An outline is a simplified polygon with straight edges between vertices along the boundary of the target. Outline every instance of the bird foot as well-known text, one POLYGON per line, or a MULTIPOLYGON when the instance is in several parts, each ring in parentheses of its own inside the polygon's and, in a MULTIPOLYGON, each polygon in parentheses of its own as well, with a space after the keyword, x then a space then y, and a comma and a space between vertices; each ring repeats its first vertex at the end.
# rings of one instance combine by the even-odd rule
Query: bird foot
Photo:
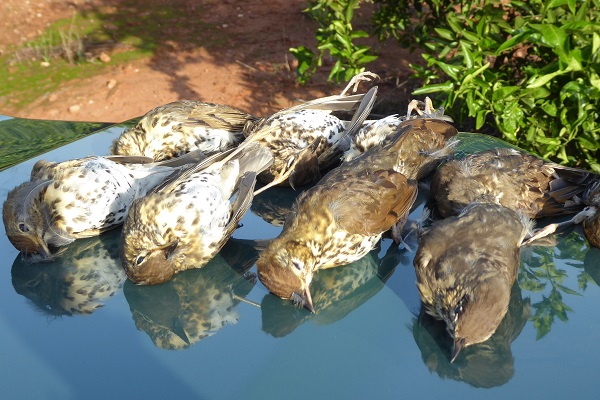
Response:
POLYGON ((566 226, 580 223, 584 220, 596 214, 597 208, 593 206, 588 206, 569 220, 559 223, 550 224, 534 233, 531 237, 524 241, 523 241, 522 245, 530 245, 531 243, 547 236, 566 226))
POLYGON ((409 104, 407 108, 407 112, 406 119, 421 118, 435 118, 444 120, 450 122, 454 122, 450 116, 444 115, 444 107, 442 107, 435 109, 430 98, 426 97, 424 102, 419 100, 413 99, 409 104), (417 115, 412 116, 414 111, 417 115))
POLYGON ((352 87, 352 93, 356 92, 360 83, 363 82, 370 82, 380 78, 377 74, 367 71, 365 71, 354 76, 340 94, 342 96, 347 95, 352 87))

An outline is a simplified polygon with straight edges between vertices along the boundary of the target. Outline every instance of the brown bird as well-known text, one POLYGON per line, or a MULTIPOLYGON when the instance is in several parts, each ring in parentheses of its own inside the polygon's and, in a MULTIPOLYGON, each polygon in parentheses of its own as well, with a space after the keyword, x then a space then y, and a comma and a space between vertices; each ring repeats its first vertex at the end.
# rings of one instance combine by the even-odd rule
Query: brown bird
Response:
POLYGON ((262 119, 230 106, 205 102, 186 100, 182 100, 166 104, 153 109, 143 116, 134 127, 124 131, 113 143, 110 150, 112 154, 146 156, 158 161, 180 156, 194 150, 199 150, 209 155, 232 148, 240 144, 245 138, 247 133, 262 119))
POLYGON ((437 119, 448 122, 453 122, 449 116, 444 115, 444 108, 434 109, 431 100, 427 97, 423 103, 415 99, 410 102, 407 111, 406 117, 402 117, 397 115, 390 115, 380 119, 376 120, 365 121, 362 127, 350 138, 351 142, 343 157, 343 161, 349 161, 370 149, 370 148, 384 144, 394 136, 402 122, 410 119, 417 118, 437 119), (423 110, 419 109, 422 105, 423 110), (416 113, 416 117, 413 113, 416 113))
POLYGON ((133 200, 144 195, 151 189, 185 166, 205 158, 201 152, 194 152, 180 158, 159 163, 151 163, 151 159, 144 157, 113 156, 109 157, 94 156, 57 163, 40 160, 33 167, 30 181, 24 183, 9 192, 3 207, 3 220, 8 238, 17 249, 26 254, 35 254, 38 259, 46 260, 52 257, 51 249, 69 244, 76 239, 95 236, 122 223, 133 200))
POLYGON ((259 278, 272 293, 314 311, 309 289, 310 283, 315 272, 320 269, 344 265, 359 259, 371 250, 384 232, 394 227, 395 231, 399 231, 398 224, 403 224, 417 195, 416 180, 430 172, 448 152, 448 140, 457 133, 456 129, 443 121, 428 119, 414 119, 402 123, 393 139, 386 145, 372 148, 362 155, 329 172, 318 184, 300 195, 279 236, 270 243, 257 262, 259 278))
POLYGON ((526 152, 508 148, 497 148, 470 155, 460 160, 449 161, 440 168, 434 176, 431 186, 440 213, 445 217, 457 214, 470 203, 475 202, 496 203, 515 210, 519 210, 532 218, 538 218, 579 212, 584 207, 581 196, 595 175, 587 171, 566 167, 546 161, 526 152))
POLYGON ((466 207, 459 216, 451 217, 436 222, 421 240, 414 261, 417 278, 417 285, 421 299, 429 314, 445 322, 447 330, 454 341, 454 349, 450 360, 454 361, 462 349, 468 346, 485 341, 493 334, 506 313, 510 298, 511 288, 516 278, 520 263, 520 249, 522 241, 531 228, 530 220, 507 208, 496 204, 472 203, 466 207))
POLYGON ((274 157, 273 165, 259 176, 260 181, 294 187, 301 186, 312 182, 321 177, 321 172, 336 163, 339 164, 341 156, 348 146, 344 138, 352 135, 360 127, 372 108, 378 88, 374 87, 365 94, 355 95, 338 95, 314 100, 281 111, 265 119, 256 126, 246 141, 254 141, 271 150, 274 157), (335 111, 352 111, 356 110, 351 122, 343 121, 331 113, 335 111))
POLYGON ((426 313, 425 306, 421 308, 419 315, 413 321, 412 330, 415 341, 421 353, 422 360, 430 371, 445 379, 451 379, 464 382, 475 387, 490 388, 506 384, 514 375, 514 359, 511 349, 511 344, 520 334, 531 316, 530 298, 523 299, 519 285, 516 281, 512 288, 508 311, 495 332, 487 341, 474 345, 462 350, 461 355, 457 362, 451 363, 449 357, 448 350, 453 345, 442 323, 426 313))
MULTIPOLYGON (((201 340, 216 334, 226 326, 236 324, 240 317, 236 308, 242 300, 254 287, 254 282, 249 276, 235 271, 219 254, 204 267, 174 276, 168 283, 154 286, 141 286, 126 282, 123 290, 137 329, 145 332, 156 346, 163 349, 176 350, 189 347, 201 340)), ((223 249, 227 249, 228 243, 223 249)), ((254 265, 250 262, 249 267, 254 265)))
POLYGON ((121 261, 129 279, 138 284, 157 284, 169 280, 175 273, 189 269, 202 267, 216 255, 235 230, 251 203, 257 174, 270 166, 272 159, 270 151, 256 144, 248 144, 210 158, 190 169, 146 196, 134 202, 129 212, 123 228, 120 250, 121 261))
POLYGON ((19 256, 15 259, 11 271, 12 283, 16 292, 26 297, 45 314, 53 316, 59 316, 66 315, 70 316, 91 314, 101 307, 116 293, 120 291, 126 278, 125 274, 118 260, 118 247, 120 232, 118 228, 100 237, 96 237, 79 240, 72 244, 58 257, 49 262, 33 264, 26 258, 19 256))
POLYGON ((600 248, 600 179, 594 181, 586 190, 583 196, 584 204, 588 206, 586 212, 585 219, 583 219, 583 228, 585 236, 591 245, 600 248))
POLYGON ((360 259, 341 268, 331 268, 319 271, 315 275, 311 285, 311 294, 314 306, 320 311, 316 314, 307 312, 303 309, 294 309, 290 302, 271 295, 264 296, 261 304, 262 326, 263 331, 275 337, 281 337, 286 336, 307 320, 311 320, 320 325, 330 324, 342 319, 373 297, 384 287, 387 280, 393 273, 398 263, 401 252, 397 246, 390 246, 382 259, 377 255, 381 248, 377 247, 360 259))

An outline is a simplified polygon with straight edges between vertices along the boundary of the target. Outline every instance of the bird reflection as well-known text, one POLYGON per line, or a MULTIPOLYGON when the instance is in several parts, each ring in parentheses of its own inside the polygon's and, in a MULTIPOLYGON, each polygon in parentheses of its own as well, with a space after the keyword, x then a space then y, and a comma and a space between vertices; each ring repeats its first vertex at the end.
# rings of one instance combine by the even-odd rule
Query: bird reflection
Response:
POLYGON ((84 239, 75 242, 49 263, 32 263, 27 256, 20 255, 15 259, 11 271, 13 286, 16 292, 28 298, 32 303, 46 314, 53 316, 70 316, 84 314, 90 314, 99 308, 121 288, 125 279, 125 275, 118 260, 118 241, 121 229, 94 238, 84 239))
POLYGON ((511 350, 511 343, 519 336, 531 314, 530 298, 523 299, 519 286, 515 283, 512 289, 508 311, 494 334, 487 341, 467 347, 461 353, 461 357, 453 363, 450 362, 453 344, 453 340, 447 333, 444 323, 428 315, 423 306, 418 317, 414 318, 412 329, 414 338, 421 352, 422 360, 431 372, 435 372, 442 378, 466 382, 473 387, 489 388, 503 385, 509 381, 514 374, 514 360, 511 350))
POLYGON ((254 198, 251 206, 251 210, 253 213, 272 225, 277 226, 283 226, 287 213, 291 210, 296 199, 304 189, 308 188, 310 186, 303 186, 300 191, 289 188, 274 187, 269 189, 267 193, 261 193, 254 198))
POLYGON ((263 331, 275 337, 282 337, 288 335, 307 320, 312 320, 318 324, 331 324, 344 318, 353 310, 357 308, 374 296, 384 285, 404 256, 405 252, 392 244, 381 259, 377 256, 380 250, 379 246, 362 258, 341 268, 332 268, 321 270, 314 276, 311 286, 312 299, 317 313, 312 313, 305 309, 296 307, 289 301, 270 294, 265 295, 261 303, 263 331))
POLYGON ((244 241, 231 239, 217 256, 201 269, 193 269, 176 275, 169 281, 163 284, 151 286, 137 286, 131 282, 125 282, 124 292, 137 329, 145 332, 158 348, 173 350, 187 348, 204 338, 216 333, 225 326, 238 323, 239 315, 235 308, 252 289, 256 280, 255 275, 246 272, 251 268, 258 256, 258 248, 253 241, 244 241))

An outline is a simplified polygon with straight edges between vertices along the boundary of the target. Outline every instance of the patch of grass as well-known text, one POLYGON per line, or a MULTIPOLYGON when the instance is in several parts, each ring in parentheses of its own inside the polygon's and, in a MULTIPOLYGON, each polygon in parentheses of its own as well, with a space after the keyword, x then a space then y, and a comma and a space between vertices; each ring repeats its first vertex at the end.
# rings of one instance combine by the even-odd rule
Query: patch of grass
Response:
POLYGON ((213 24, 206 23, 201 20, 204 11, 200 5, 191 10, 169 5, 159 5, 149 8, 143 3, 127 1, 114 8, 91 8, 67 18, 55 22, 38 38, 8 52, 0 58, 0 97, 8 98, 12 106, 19 108, 55 90, 61 83, 76 79, 83 79, 100 73, 109 66, 121 65, 139 59, 153 57, 158 50, 184 51, 199 47, 213 49, 225 47, 229 40, 227 33, 217 30, 213 24), (103 51, 112 58, 108 63, 99 62, 98 57, 103 51))

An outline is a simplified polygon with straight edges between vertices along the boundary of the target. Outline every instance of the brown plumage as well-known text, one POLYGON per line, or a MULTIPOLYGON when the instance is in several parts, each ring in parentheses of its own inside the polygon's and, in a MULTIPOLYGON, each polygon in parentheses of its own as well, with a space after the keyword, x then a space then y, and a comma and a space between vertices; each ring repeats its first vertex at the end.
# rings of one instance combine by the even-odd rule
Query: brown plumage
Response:
POLYGON ((232 234, 252 201, 257 174, 269 166, 272 161, 270 151, 255 144, 248 144, 210 158, 188 170, 133 204, 123 227, 120 251, 121 261, 129 279, 138 284, 157 284, 167 281, 176 273, 192 268, 200 268, 215 256, 232 234))
POLYGON ((30 263, 28 258, 17 256, 11 270, 12 283, 16 292, 26 297, 41 311, 50 316, 57 316, 66 315, 70 316, 91 314, 104 305, 114 294, 119 292, 126 278, 118 259, 118 245, 120 233, 118 229, 105 234, 102 238, 96 237, 79 240, 69 246, 57 257, 50 262, 40 263, 30 263))
POLYGON ((179 156, 194 150, 199 150, 209 155, 232 148, 238 145, 244 140, 247 133, 262 119, 230 106, 206 102, 187 100, 181 100, 156 107, 144 115, 134 127, 126 130, 114 141, 110 149, 111 154, 122 155, 136 155, 149 157, 157 161, 163 160, 179 156))
POLYGON ((495 204, 473 203, 466 207, 459 216, 447 218, 435 223, 421 241, 414 260, 417 278, 417 284, 421 299, 429 314, 445 322, 448 331, 454 342, 453 361, 464 347, 487 340, 495 331, 505 314, 509 303, 511 288, 516 278, 520 262, 520 248, 522 241, 530 228, 529 221, 508 208, 495 204))
MULTIPOLYGON (((219 253, 203 268, 190 271, 185 274, 178 274, 165 284, 154 286, 140 286, 126 282, 123 290, 137 329, 145 332, 156 346, 163 349, 175 350, 187 348, 199 341, 215 334, 228 325, 235 325, 240 317, 236 307, 241 301, 254 287, 254 280, 242 270, 234 270, 219 253)), ((249 246, 242 250, 239 245, 237 249, 242 251, 241 258, 250 258, 249 262, 242 261, 250 268, 257 253, 249 246)), ((223 250, 233 250, 227 248, 228 242, 223 250)))
POLYGON ((584 203, 588 208, 589 213, 583 221, 583 228, 585 236, 591 245, 600 248, 600 179, 599 179, 592 182, 586 190, 583 196, 584 203))
POLYGON ((443 216, 456 215, 471 202, 483 202, 500 204, 511 209, 519 210, 532 218, 574 213, 584 208, 580 197, 595 174, 545 161, 528 153, 514 149, 498 148, 470 155, 461 160, 449 161, 437 171, 432 182, 431 189, 437 202, 438 209, 443 216))
POLYGON ((259 180, 266 183, 275 183, 284 186, 298 187, 312 182, 321 177, 321 172, 333 165, 339 164, 341 156, 348 146, 345 138, 354 134, 369 114, 376 96, 377 89, 375 86, 365 94, 353 95, 338 95, 317 99, 280 111, 258 123, 246 140, 248 142, 256 142, 272 151, 274 159, 272 166, 259 175, 259 180), (351 122, 343 121, 331 113, 335 111, 355 111, 351 122))
POLYGON ((359 259, 371 250, 383 233, 405 220, 417 195, 416 180, 424 176, 435 167, 446 152, 448 139, 456 134, 456 129, 442 121, 429 119, 416 119, 403 122, 392 140, 387 145, 374 147, 362 155, 329 172, 317 185, 303 193, 287 218, 282 232, 265 250, 257 262, 259 278, 271 292, 282 298, 290 300, 313 311, 309 287, 314 273, 320 269, 344 265, 359 259))
POLYGON ((8 238, 17 249, 26 254, 35 254, 37 259, 51 259, 53 248, 67 245, 77 239, 94 236, 122 224, 129 208, 135 199, 145 195, 148 191, 182 169, 205 158, 201 152, 193 152, 176 159, 153 164, 149 158, 133 156, 114 156, 106 157, 94 156, 66 161, 58 163, 40 160, 33 167, 30 180, 11 190, 3 207, 3 220, 8 238))

